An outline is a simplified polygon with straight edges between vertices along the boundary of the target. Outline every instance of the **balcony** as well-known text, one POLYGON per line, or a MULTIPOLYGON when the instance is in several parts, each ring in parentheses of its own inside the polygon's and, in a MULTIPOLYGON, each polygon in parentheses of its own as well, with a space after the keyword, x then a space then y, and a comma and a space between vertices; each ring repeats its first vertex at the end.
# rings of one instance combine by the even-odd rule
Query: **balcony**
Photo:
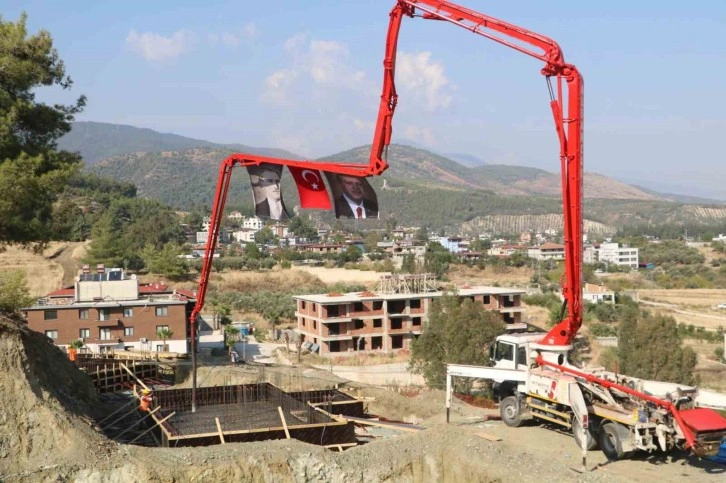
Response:
POLYGON ((353 336, 352 335, 351 330, 345 330, 338 332, 334 333, 332 332, 320 338, 323 341, 333 341, 348 340, 352 340, 353 336))

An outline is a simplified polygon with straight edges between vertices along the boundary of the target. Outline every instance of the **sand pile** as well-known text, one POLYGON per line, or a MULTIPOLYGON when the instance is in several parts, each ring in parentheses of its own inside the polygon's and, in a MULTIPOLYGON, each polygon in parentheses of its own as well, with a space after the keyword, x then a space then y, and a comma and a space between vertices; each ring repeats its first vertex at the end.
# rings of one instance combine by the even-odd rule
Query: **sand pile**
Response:
POLYGON ((68 463, 81 464, 88 462, 109 446, 105 437, 95 430, 92 416, 97 410, 97 401, 94 388, 89 378, 76 369, 63 353, 43 335, 29 330, 22 321, 0 315, 0 392, 1 396, 0 413, 0 480, 40 468, 68 463))

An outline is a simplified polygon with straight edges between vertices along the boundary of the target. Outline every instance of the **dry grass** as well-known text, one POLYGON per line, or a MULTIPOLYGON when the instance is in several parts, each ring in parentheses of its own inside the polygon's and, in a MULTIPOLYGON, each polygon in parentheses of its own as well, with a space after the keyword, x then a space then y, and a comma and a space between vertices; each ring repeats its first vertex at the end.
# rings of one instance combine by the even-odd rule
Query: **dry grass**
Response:
POLYGON ((486 285, 490 286, 496 283, 502 286, 511 286, 528 284, 530 279, 534 272, 531 268, 525 267, 518 268, 506 267, 499 274, 492 266, 487 266, 485 270, 464 265, 457 265, 452 268, 448 274, 449 281, 457 285, 486 285))
POLYGON ((382 272, 355 270, 340 268, 312 267, 293 267, 289 271, 311 275, 317 278, 326 284, 334 284, 340 282, 350 284, 363 284, 367 286, 375 286, 378 282, 381 276, 389 274, 389 272, 382 272))
MULTIPOLYGON (((10 246, 0 254, 0 271, 4 271, 23 270, 26 275, 28 288, 31 296, 36 297, 40 297, 61 287, 64 273, 62 266, 58 263, 44 257, 43 254, 38 254, 14 246, 10 246)), ((44 252, 52 255, 61 249, 63 244, 54 243, 44 252)))
MULTIPOLYGON (((302 287, 323 288, 327 285, 316 276, 308 273, 290 269, 282 270, 276 269, 271 271, 258 272, 248 271, 226 271, 221 273, 213 272, 210 276, 209 285, 211 289, 224 290, 234 290, 242 292, 271 291, 292 291, 302 287)), ((198 288, 198 281, 195 279, 191 281, 174 283, 175 287, 193 290, 198 288)), ((159 280, 161 276, 155 275, 143 276, 144 280, 148 279, 159 280)))

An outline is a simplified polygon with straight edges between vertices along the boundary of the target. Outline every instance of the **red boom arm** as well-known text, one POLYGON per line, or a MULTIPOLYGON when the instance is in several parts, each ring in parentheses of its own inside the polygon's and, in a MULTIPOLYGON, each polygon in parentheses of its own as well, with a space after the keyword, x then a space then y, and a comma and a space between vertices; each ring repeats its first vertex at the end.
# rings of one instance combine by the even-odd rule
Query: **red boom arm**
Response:
POLYGON ((384 61, 384 83, 376 134, 385 133, 389 136, 385 144, 389 143, 391 130, 390 123, 397 98, 394 85, 395 56, 402 15, 449 22, 544 62, 541 72, 547 78, 551 101, 551 108, 560 145, 561 173, 563 202, 565 257, 565 271, 562 290, 567 306, 567 317, 550 330, 541 343, 547 345, 570 345, 582 322, 582 209, 583 135, 583 80, 575 66, 565 62, 563 54, 557 43, 551 39, 522 28, 445 1, 423 0, 398 0, 392 11, 386 46, 386 57, 384 61), (556 88, 551 85, 551 77, 557 78, 556 88), (562 96, 566 86, 567 98, 562 96))

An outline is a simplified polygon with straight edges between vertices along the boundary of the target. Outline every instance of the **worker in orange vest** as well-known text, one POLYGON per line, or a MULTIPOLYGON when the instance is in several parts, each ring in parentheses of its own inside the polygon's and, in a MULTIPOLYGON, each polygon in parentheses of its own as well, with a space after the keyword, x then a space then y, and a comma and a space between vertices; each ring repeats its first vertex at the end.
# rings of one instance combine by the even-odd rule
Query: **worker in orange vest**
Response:
POLYGON ((139 407, 140 411, 144 412, 148 412, 150 410, 152 403, 153 399, 150 389, 144 388, 141 392, 140 404, 139 407))

